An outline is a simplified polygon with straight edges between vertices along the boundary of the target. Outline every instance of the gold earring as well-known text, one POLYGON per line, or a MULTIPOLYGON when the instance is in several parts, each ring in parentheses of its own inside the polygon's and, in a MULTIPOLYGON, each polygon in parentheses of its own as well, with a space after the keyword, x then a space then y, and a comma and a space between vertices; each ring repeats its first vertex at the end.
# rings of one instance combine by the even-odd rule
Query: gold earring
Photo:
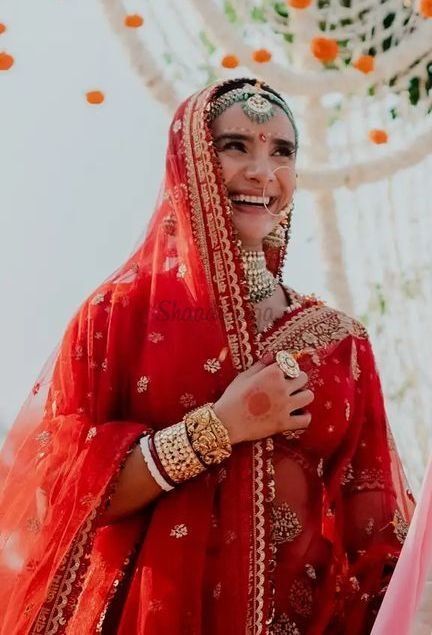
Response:
POLYGON ((264 240, 266 244, 274 249, 278 249, 284 246, 285 242, 285 221, 286 217, 284 216, 280 222, 272 229, 270 233, 265 236, 264 240))
POLYGON ((279 223, 264 239, 266 245, 272 248, 281 248, 285 243, 285 229, 283 224, 279 223))
POLYGON ((290 204, 282 212, 283 216, 279 223, 264 239, 266 245, 272 248, 282 248, 285 244, 289 238, 289 232, 291 221, 291 216, 294 209, 294 201, 292 200, 290 204), (288 231, 288 236, 286 235, 288 231))
POLYGON ((282 221, 286 226, 290 223, 293 211, 294 211, 294 200, 291 200, 290 205, 285 208, 284 212, 284 216, 282 221))

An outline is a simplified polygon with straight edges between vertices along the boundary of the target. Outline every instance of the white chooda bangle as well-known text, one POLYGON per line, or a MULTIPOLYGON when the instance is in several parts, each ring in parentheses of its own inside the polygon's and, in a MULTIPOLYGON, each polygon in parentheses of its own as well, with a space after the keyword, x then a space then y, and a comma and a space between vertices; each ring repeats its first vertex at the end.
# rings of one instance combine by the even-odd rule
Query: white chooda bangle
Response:
POLYGON ((175 488, 167 482, 159 470, 151 454, 149 444, 150 436, 146 435, 140 439, 140 446, 142 454, 149 470, 152 476, 158 485, 165 491, 170 491, 175 488))

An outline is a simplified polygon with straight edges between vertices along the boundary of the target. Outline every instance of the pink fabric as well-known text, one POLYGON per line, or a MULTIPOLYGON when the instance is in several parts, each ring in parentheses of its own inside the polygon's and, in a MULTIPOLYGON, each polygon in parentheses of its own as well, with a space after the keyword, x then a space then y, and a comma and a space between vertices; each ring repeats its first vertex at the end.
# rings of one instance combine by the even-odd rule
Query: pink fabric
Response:
POLYGON ((430 589, 432 578, 432 458, 426 472, 420 496, 406 540, 373 629, 371 635, 387 635, 392 632, 401 635, 421 635, 432 632, 432 595, 430 589))

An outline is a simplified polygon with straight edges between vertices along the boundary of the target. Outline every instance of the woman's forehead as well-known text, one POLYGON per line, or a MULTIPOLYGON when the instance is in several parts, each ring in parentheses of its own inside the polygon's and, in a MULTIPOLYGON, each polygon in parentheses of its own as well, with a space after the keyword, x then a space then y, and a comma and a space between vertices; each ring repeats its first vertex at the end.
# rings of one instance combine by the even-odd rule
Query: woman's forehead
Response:
POLYGON ((241 128, 249 131, 249 133, 266 133, 270 136, 275 136, 282 137, 294 142, 295 140, 295 133, 292 125, 286 113, 278 106, 274 106, 274 114, 268 121, 261 123, 254 122, 246 115, 240 103, 236 103, 229 107, 220 115, 216 118, 212 124, 212 129, 215 136, 241 128))

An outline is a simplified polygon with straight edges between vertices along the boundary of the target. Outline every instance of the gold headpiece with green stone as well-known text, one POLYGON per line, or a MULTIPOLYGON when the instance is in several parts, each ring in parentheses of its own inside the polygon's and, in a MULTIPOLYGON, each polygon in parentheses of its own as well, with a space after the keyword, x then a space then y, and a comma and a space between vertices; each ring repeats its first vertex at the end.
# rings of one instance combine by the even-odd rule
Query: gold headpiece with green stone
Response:
POLYGON ((295 131, 297 143, 297 130, 292 112, 284 100, 275 94, 264 89, 259 81, 254 85, 248 83, 240 88, 235 88, 218 97, 210 104, 209 115, 210 122, 222 114, 225 110, 235 103, 242 102, 242 108, 247 117, 256 123, 264 123, 270 120, 275 114, 275 105, 280 107, 287 115, 295 131))

